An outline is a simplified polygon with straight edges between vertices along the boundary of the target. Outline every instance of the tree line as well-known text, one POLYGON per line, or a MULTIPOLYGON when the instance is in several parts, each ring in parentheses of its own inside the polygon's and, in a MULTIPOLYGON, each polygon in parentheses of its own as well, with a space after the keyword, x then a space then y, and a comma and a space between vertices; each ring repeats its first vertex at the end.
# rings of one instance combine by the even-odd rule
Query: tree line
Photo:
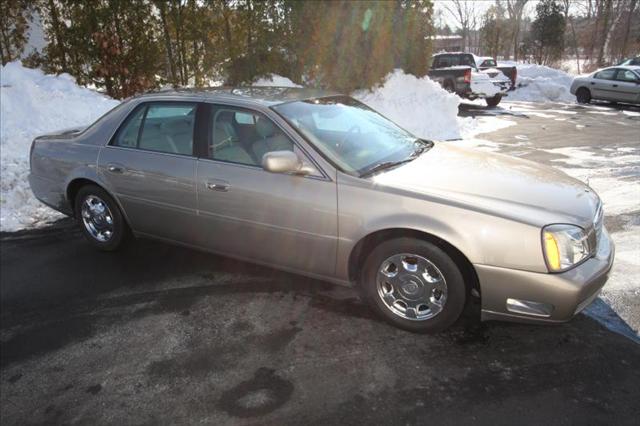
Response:
POLYGON ((142 91, 165 86, 206 86, 222 82, 229 85, 247 84, 269 73, 280 74, 298 83, 343 91, 372 87, 396 67, 419 76, 426 74, 431 53, 432 4, 429 0, 358 1, 337 0, 331 2, 287 0, 94 0, 83 2, 72 0, 5 0, 0 7, 0 49, 3 64, 23 56, 27 29, 34 16, 40 16, 47 42, 45 49, 28 56, 22 63, 53 73, 70 73, 80 84, 91 85, 104 90, 112 97, 123 98, 142 91))
MULTIPOLYGON (((616 63, 630 56, 638 55, 640 48, 640 8, 638 0, 541 0, 536 2, 528 0, 494 0, 490 6, 480 13, 477 1, 450 0, 443 9, 452 18, 460 29, 456 32, 462 36, 465 49, 481 54, 505 59, 526 60, 547 65, 555 65, 563 57, 573 57, 585 65, 585 71, 616 63)), ((435 28, 442 33, 454 33, 442 22, 442 16, 435 16, 435 28)))

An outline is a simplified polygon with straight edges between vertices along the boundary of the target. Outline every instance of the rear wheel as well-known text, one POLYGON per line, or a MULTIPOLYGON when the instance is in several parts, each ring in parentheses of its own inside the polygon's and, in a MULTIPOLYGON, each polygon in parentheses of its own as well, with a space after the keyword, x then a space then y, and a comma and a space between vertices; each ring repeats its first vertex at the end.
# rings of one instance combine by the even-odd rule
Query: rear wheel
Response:
POLYGON ((493 107, 497 106, 500 102, 502 98, 502 94, 498 94, 490 98, 485 98, 485 100, 487 104, 489 107, 493 107))
POLYGON ((583 87, 577 90, 576 95, 577 102, 581 104, 586 104, 590 103, 591 99, 591 95, 589 90, 588 89, 583 87))
POLYGON ((451 81, 448 80, 444 82, 442 86, 447 92, 454 93, 455 90, 454 85, 451 81))
POLYGON ((453 260, 440 248, 429 242, 412 238, 398 238, 383 242, 373 249, 366 259, 359 284, 364 297, 377 314, 395 326, 411 331, 425 333, 441 331, 454 323, 463 311, 466 299, 466 289, 462 274, 453 260))
POLYGON ((111 196, 103 189, 95 185, 86 185, 79 190, 75 198, 75 216, 86 239, 95 247, 104 251, 112 251, 116 250, 126 241, 129 234, 129 229, 117 205, 111 196))

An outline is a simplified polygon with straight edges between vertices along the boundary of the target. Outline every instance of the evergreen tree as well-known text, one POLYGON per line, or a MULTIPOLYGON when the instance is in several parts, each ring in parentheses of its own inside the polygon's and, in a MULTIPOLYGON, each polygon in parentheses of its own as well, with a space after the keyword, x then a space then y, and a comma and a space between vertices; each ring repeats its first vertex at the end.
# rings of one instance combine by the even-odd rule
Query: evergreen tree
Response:
POLYGON ((529 43, 535 59, 538 64, 549 64, 554 62, 561 58, 564 48, 565 18, 561 5, 555 0, 542 0, 536 6, 536 16, 531 28, 529 43))
POLYGON ((32 11, 29 1, 23 0, 3 0, 0 4, 0 58, 3 65, 20 57, 27 41, 27 32, 32 11))

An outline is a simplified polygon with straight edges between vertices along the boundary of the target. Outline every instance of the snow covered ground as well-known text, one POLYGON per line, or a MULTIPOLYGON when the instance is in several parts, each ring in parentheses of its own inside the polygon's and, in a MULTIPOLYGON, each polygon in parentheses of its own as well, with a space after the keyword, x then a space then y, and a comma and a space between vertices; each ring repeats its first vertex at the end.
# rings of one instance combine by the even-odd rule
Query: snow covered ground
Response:
POLYGON ((11 62, 2 67, 0 74, 0 100, 1 112, 0 135, 0 231, 12 231, 24 228, 40 226, 61 216, 37 201, 32 194, 27 179, 29 168, 29 151, 32 139, 37 136, 49 132, 74 126, 90 124, 107 111, 114 107, 119 102, 87 89, 78 86, 73 78, 66 73, 59 76, 45 75, 39 70, 25 68, 18 62, 11 62))
POLYGON ((517 101, 542 102, 575 102, 575 96, 571 94, 569 90, 574 76, 563 71, 545 66, 533 64, 516 64, 507 61, 505 62, 500 62, 499 65, 511 66, 515 65, 517 68, 516 90, 508 93, 507 99, 517 101))
POLYGON ((253 83, 253 86, 268 86, 289 87, 300 88, 302 86, 295 83, 288 78, 274 74, 269 75, 259 79, 253 83))

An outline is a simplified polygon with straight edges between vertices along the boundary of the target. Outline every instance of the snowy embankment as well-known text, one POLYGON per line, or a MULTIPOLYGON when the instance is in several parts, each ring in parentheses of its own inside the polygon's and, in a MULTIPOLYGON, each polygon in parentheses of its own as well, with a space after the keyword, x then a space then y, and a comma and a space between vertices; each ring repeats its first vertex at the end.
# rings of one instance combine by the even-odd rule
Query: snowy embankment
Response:
POLYGON ((530 64, 516 64, 512 62, 502 62, 498 65, 511 66, 515 65, 517 68, 516 90, 508 93, 507 100, 512 101, 545 102, 564 102, 575 103, 575 96, 570 93, 570 89, 574 76, 570 75, 563 71, 545 66, 530 64))
MULTIPOLYGON (((427 139, 439 139, 443 140, 460 138, 462 127, 468 127, 468 123, 461 121, 457 117, 460 98, 442 89, 439 84, 434 82, 427 77, 419 78, 405 73, 398 69, 388 74, 380 86, 369 90, 361 90, 353 94, 354 97, 381 113, 417 136, 427 139)), ((294 83, 288 78, 272 74, 256 81, 253 86, 303 87, 294 83)))
POLYGON ((32 140, 39 135, 69 127, 90 124, 107 111, 114 107, 118 102, 88 89, 78 86, 73 78, 66 73, 58 76, 46 75, 41 71, 25 68, 18 62, 12 62, 2 67, 0 74, 0 96, 1 112, 0 135, 0 231, 12 231, 44 224, 60 216, 36 200, 32 194, 27 180, 29 169, 29 151, 32 140))
POLYGON ((288 78, 274 74, 269 75, 261 78, 254 82, 252 86, 267 86, 286 87, 301 88, 302 86, 295 83, 288 78))
POLYGON ((418 78, 412 75, 406 74, 400 70, 396 70, 387 76, 381 86, 370 91, 360 91, 354 94, 354 97, 381 113, 415 135, 427 139, 456 139, 461 137, 463 122, 457 117, 460 98, 442 89, 438 83, 434 82, 427 77, 418 78))

